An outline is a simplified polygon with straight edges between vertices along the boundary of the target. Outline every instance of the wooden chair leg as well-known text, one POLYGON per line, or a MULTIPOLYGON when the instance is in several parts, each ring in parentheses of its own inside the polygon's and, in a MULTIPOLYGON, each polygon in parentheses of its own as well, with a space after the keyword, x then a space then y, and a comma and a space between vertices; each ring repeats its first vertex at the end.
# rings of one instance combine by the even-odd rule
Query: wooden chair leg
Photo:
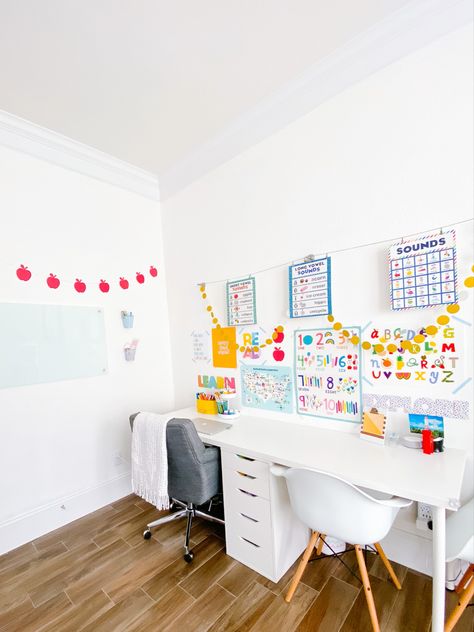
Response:
POLYGON ((287 594, 284 600, 289 603, 290 602, 307 565, 309 559, 315 546, 320 534, 317 532, 313 532, 307 547, 299 564, 293 578, 287 594))
POLYGON ((471 564, 467 569, 460 581, 455 588, 455 592, 459 594, 462 593, 462 592, 466 585, 474 574, 474 564, 471 564))
POLYGON ((451 632, 463 613, 466 608, 469 604, 474 594, 474 578, 463 591, 459 598, 458 603, 451 613, 446 623, 444 628, 445 632, 451 632))
POLYGON ((361 549, 360 545, 355 545, 355 550, 358 563, 369 612, 373 630, 373 632, 380 632, 380 628, 378 620, 374 601, 363 553, 361 549))
POLYGON ((327 536, 324 534, 320 534, 319 539, 319 541, 317 545, 316 553, 318 556, 321 555, 322 549, 324 545, 324 541, 322 540, 327 536))
POLYGON ((386 556, 384 551, 379 542, 374 544, 374 545, 388 572, 394 584, 398 590, 401 590, 401 585, 398 579, 390 562, 386 556))

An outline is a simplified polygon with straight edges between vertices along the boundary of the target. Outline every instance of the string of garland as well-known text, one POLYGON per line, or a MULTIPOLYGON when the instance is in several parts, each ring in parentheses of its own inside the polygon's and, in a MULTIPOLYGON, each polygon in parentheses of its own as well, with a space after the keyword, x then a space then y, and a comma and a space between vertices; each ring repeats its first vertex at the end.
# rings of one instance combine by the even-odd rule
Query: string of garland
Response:
MULTIPOLYGON (((426 341, 428 336, 434 337, 438 332, 440 326, 448 325, 450 321, 450 316, 459 312, 460 308, 460 304, 454 303, 446 306, 446 314, 439 315, 437 319, 437 325, 428 325, 420 329, 419 333, 414 336, 413 340, 401 340, 400 347, 405 350, 414 355, 420 353, 421 349, 419 345, 426 341)), ((389 341, 381 335, 376 343, 369 340, 364 340, 361 344, 362 349, 367 350, 373 349, 376 354, 383 355, 387 352, 394 353, 398 351, 399 346, 393 343, 383 344, 389 341)), ((336 321, 334 315, 331 314, 327 316, 328 323, 332 323, 332 329, 341 333, 346 338, 350 339, 353 345, 358 345, 360 342, 360 337, 356 335, 352 335, 347 329, 344 329, 341 321, 336 321)), ((251 349, 256 352, 260 348, 264 348, 268 345, 274 344, 275 338, 284 331, 284 327, 280 325, 274 328, 274 333, 272 339, 268 338, 265 343, 255 346, 251 349)), ((207 305, 206 309, 210 314, 213 324, 217 329, 221 327, 219 320, 215 314, 211 305, 207 305)), ((470 289, 474 288, 474 276, 469 276, 464 279, 464 286, 470 289)), ((200 284, 201 299, 205 300, 207 297, 205 284, 200 284)), ((243 352, 249 350, 249 347, 241 346, 237 343, 236 348, 243 352)), ((470 269, 474 274, 474 264, 470 269)))

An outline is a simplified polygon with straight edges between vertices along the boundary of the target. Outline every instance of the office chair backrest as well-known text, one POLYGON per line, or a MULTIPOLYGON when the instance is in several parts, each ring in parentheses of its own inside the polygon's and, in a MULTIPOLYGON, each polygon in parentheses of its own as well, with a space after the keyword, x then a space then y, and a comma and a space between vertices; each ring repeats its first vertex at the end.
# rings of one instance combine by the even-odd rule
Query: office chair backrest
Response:
POLYGON ((366 493, 353 485, 337 477, 321 472, 291 468, 284 473, 287 483, 292 508, 299 518, 314 531, 331 535, 346 542, 356 544, 366 544, 378 542, 388 533, 401 506, 407 506, 411 502, 404 499, 394 498, 379 500, 371 497, 366 493))
POLYGON ((446 525, 446 557, 447 561, 459 558, 474 565, 474 499, 472 499, 464 505, 456 512, 454 512, 448 517, 446 525))

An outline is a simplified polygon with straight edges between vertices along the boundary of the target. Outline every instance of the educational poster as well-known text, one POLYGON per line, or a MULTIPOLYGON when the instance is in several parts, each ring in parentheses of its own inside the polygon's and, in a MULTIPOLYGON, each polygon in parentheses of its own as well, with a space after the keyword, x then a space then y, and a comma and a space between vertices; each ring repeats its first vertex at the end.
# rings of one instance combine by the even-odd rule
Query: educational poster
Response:
POLYGON ((212 349, 213 367, 230 368, 237 368, 237 363, 236 332, 235 327, 217 327, 212 329, 212 349))
POLYGON ((259 366, 258 367, 241 365, 242 403, 243 406, 258 408, 266 410, 290 413, 293 411, 292 399, 292 386, 291 367, 259 366))
POLYGON ((392 310, 396 310, 431 307, 453 303, 457 302, 456 287, 456 259, 455 230, 439 234, 400 242, 390 247, 390 294, 392 310))
POLYGON ((192 361, 195 363, 210 363, 211 359, 210 340, 210 332, 206 330, 206 331, 191 331, 192 349, 192 361))
POLYGON ((256 302, 255 277, 247 277, 249 278, 227 282, 227 308, 228 326, 252 325, 256 323, 256 302))
POLYGON ((315 260, 300 264, 294 265, 289 267, 289 295, 290 317, 295 318, 317 316, 330 314, 332 309, 331 304, 331 257, 324 257, 315 260))
POLYGON ((349 338, 332 329, 295 330, 295 385, 297 412, 304 415, 331 418, 343 421, 360 422, 362 413, 361 392, 360 347, 349 340, 353 335, 360 337, 360 327, 348 327, 349 338))
POLYGON ((449 391, 455 389, 465 378, 465 370, 463 358, 462 344, 463 334, 461 328, 469 326, 462 323, 453 323, 454 318, 448 325, 439 327, 437 334, 419 344, 412 342, 413 348, 416 353, 412 354, 401 347, 401 340, 407 340, 412 341, 418 331, 399 327, 395 328, 373 329, 370 334, 375 345, 382 334, 387 341, 390 349, 383 357, 374 351, 364 353, 364 380, 368 386, 372 386, 399 383, 405 388, 412 386, 421 392, 431 385, 439 385, 449 391))

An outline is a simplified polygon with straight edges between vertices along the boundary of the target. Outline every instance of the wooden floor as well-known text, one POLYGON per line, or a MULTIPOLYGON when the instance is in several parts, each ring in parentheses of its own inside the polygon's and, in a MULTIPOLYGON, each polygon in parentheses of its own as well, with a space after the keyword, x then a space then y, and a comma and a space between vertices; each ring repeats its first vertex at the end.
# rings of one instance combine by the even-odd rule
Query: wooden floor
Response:
MULTIPOLYGON (((196 523, 192 533, 195 560, 189 565, 182 560, 184 521, 180 520, 155 530, 151 540, 144 541, 142 537, 144 525, 159 515, 153 507, 132 495, 4 555, 0 557, 0 630, 24 632, 49 631, 139 632, 174 630, 209 631, 307 632, 312 631, 342 632, 371 630, 363 593, 359 582, 337 560, 326 558, 309 564, 290 605, 282 597, 294 570, 289 571, 278 584, 274 584, 226 555, 221 528, 201 521, 196 523)), ((400 593, 388 580, 387 574, 377 555, 369 554, 368 564, 373 591, 382 630, 394 632, 422 632, 430 629, 431 580, 395 564, 395 569, 404 587, 400 593)), ((467 608, 455 632, 472 632, 474 628, 474 608, 467 608)), ((344 556, 351 569, 356 567, 354 552, 344 556)), ((447 593, 448 610, 455 604, 454 594, 447 593)))

